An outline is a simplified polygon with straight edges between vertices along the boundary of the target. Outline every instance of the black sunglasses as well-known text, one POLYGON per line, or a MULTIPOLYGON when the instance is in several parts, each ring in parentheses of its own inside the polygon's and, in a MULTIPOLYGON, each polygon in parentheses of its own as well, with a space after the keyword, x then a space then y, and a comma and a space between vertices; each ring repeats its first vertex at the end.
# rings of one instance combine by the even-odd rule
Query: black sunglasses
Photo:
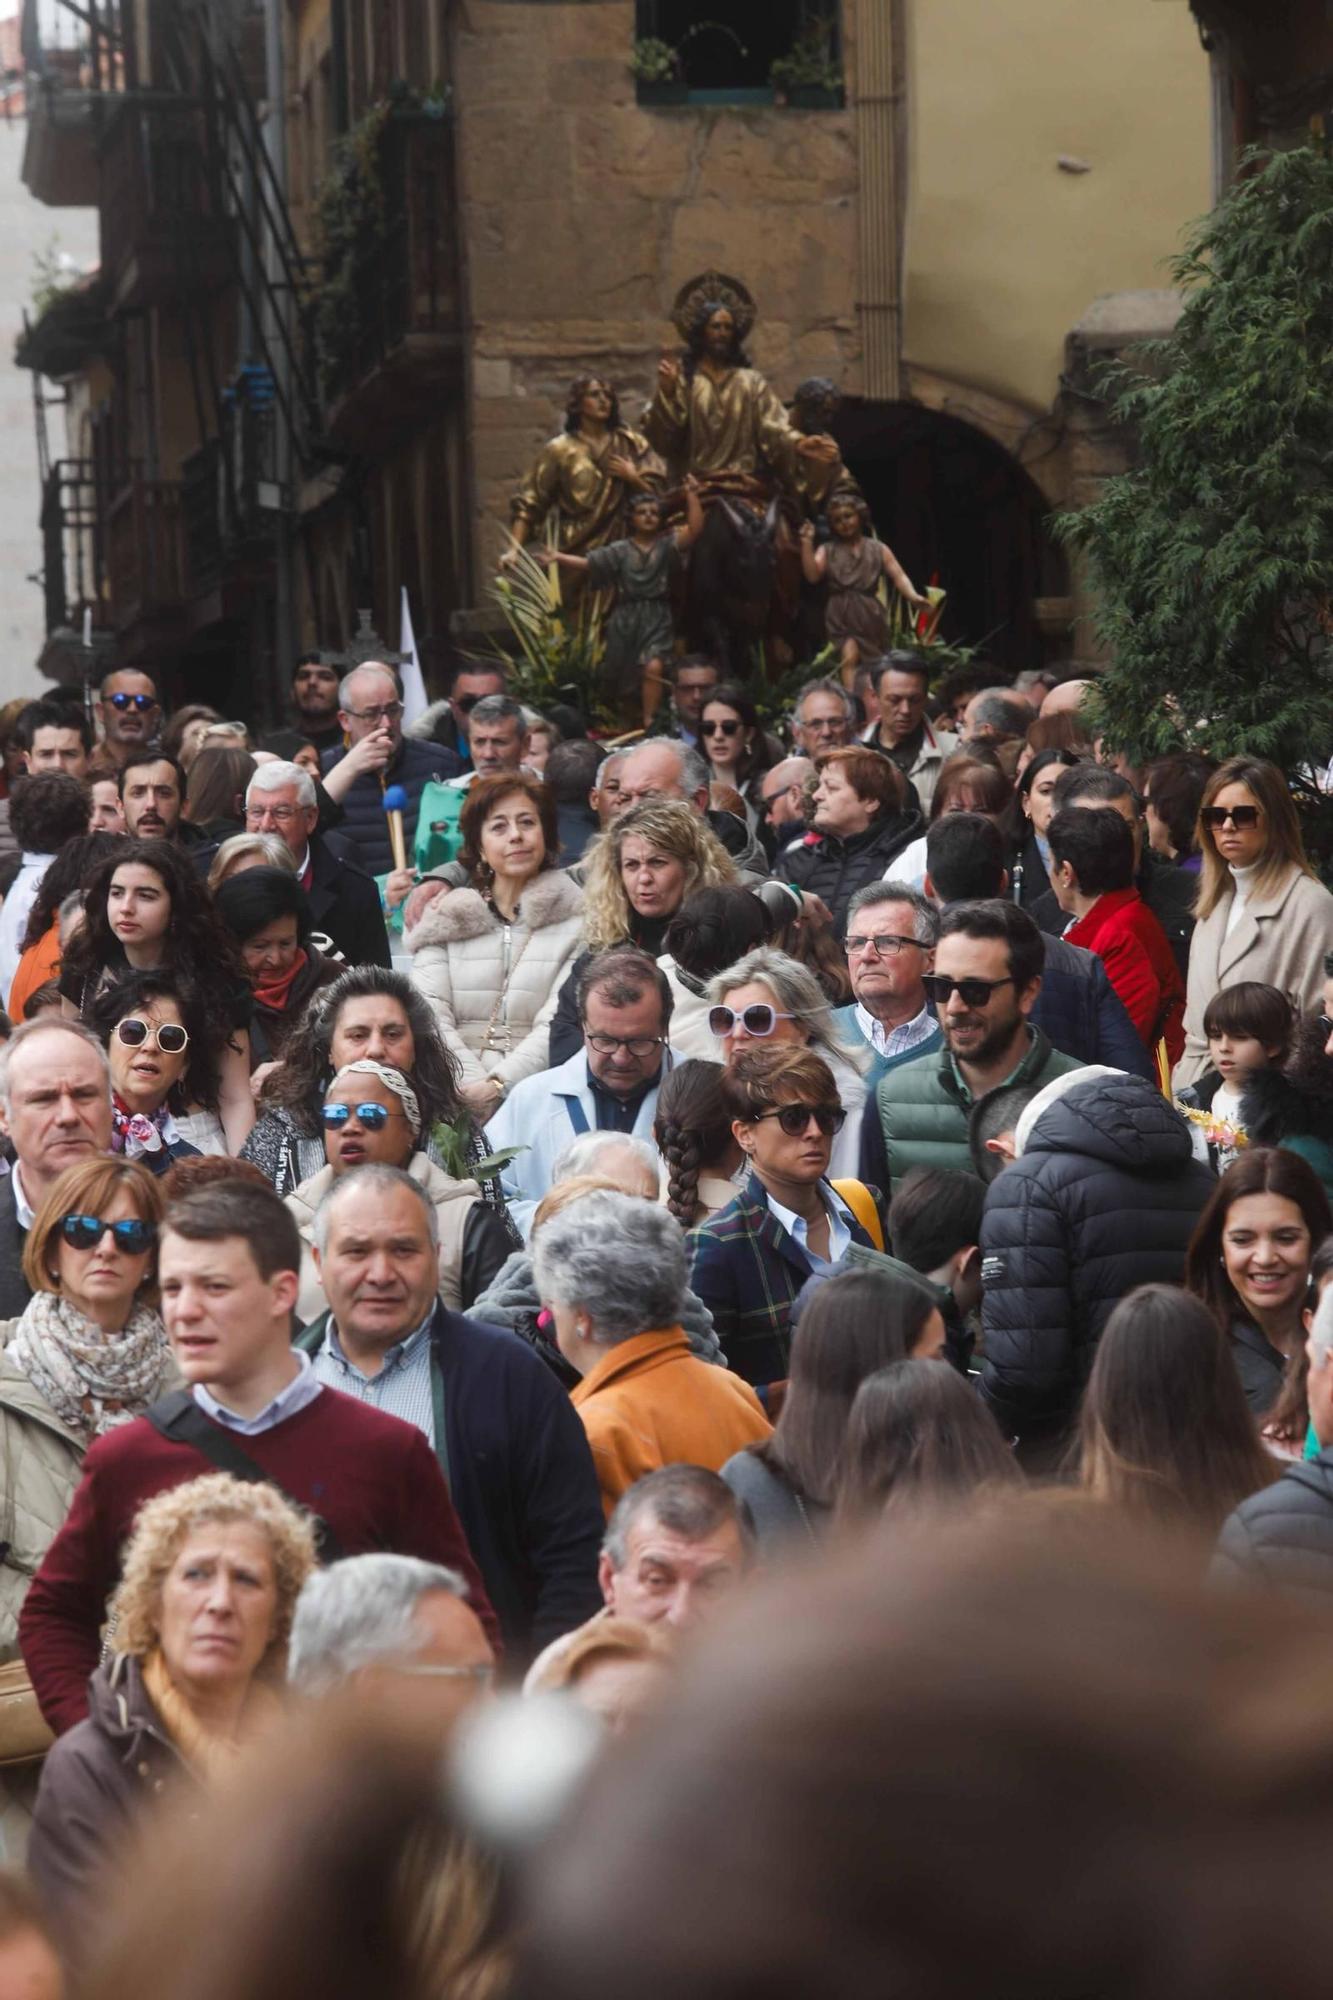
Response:
POLYGON ((922 984, 930 1004, 940 1007, 945 1006, 956 991, 967 1008, 978 1009, 987 1006, 994 991, 1005 985, 1014 983, 1012 976, 992 981, 974 977, 956 981, 942 974, 923 975, 922 984))
POLYGON ((831 1137, 837 1135, 845 1125, 846 1114, 841 1106, 815 1105, 797 1103, 783 1106, 758 1114, 753 1123, 775 1117, 785 1135, 795 1138, 804 1135, 813 1117, 822 1136, 831 1137))
POLYGON ((701 733, 705 735, 713 735, 718 734, 730 738, 739 732, 741 725, 740 721, 735 719, 709 722, 705 720, 701 725, 701 733))
POLYGON ((144 712, 159 705, 156 696, 118 692, 109 697, 112 706, 121 711, 131 708, 144 712))
POLYGON ((1231 807, 1210 806, 1203 808, 1200 815, 1203 824, 1213 829, 1221 828, 1229 821, 1235 829, 1251 829, 1258 825, 1261 809, 1254 805, 1231 807))
POLYGON ((152 1024, 138 1017, 128 1017, 116 1024, 116 1037, 124 1045, 131 1048, 142 1047, 153 1034, 158 1049, 165 1054, 181 1053, 188 1047, 189 1035, 182 1025, 174 1023, 152 1024))
POLYGON ((358 1122, 370 1131, 378 1131, 386 1125, 390 1114, 389 1108, 376 1102, 368 1102, 353 1107, 343 1103, 325 1104, 321 1110, 322 1122, 327 1129, 341 1129, 348 1121, 354 1109, 358 1122))
POLYGON ((157 1240, 157 1225, 154 1221, 131 1218, 110 1222, 95 1216, 71 1212, 61 1218, 60 1227, 65 1241, 70 1247, 82 1251, 90 1251, 96 1247, 106 1231, 110 1229, 116 1248, 130 1255, 143 1255, 157 1240))

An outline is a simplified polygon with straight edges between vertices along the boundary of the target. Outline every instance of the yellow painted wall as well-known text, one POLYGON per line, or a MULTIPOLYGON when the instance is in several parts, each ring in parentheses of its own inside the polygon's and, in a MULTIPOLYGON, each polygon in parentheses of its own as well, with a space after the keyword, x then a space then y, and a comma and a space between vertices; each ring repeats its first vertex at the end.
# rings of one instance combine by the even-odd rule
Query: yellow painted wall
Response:
POLYGON ((1210 206, 1210 107, 1208 62, 1186 0, 908 0, 910 160, 905 270, 905 356, 908 361, 1045 411, 1056 396, 1065 335, 1098 294, 1167 285, 1164 261, 1179 246, 1182 228, 1210 206), (1088 161, 1092 171, 1074 176, 1057 168, 1061 154, 1088 161))

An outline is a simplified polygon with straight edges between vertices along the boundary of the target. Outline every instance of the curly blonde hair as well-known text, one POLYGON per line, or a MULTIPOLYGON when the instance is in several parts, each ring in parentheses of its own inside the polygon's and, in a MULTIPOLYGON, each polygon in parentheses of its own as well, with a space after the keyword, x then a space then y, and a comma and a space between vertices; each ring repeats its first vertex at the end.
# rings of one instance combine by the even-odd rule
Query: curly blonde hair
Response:
POLYGON ((138 1659, 146 1658, 158 1644, 162 1594, 165 1580, 188 1535, 197 1528, 216 1523, 242 1522, 261 1530, 270 1545, 277 1593, 274 1633, 259 1670, 261 1674, 283 1661, 298 1593, 315 1565, 315 1532, 310 1517, 266 1483, 245 1483, 226 1473, 210 1473, 156 1495, 139 1509, 125 1552, 121 1580, 111 1604, 116 1651, 138 1659))
POLYGON ((735 864, 702 815, 685 801, 649 798, 632 806, 616 820, 589 852, 584 881, 584 940, 591 951, 602 951, 634 937, 634 914, 623 884, 620 865, 625 839, 638 835, 686 866, 682 902, 698 888, 730 885, 737 880, 735 864))

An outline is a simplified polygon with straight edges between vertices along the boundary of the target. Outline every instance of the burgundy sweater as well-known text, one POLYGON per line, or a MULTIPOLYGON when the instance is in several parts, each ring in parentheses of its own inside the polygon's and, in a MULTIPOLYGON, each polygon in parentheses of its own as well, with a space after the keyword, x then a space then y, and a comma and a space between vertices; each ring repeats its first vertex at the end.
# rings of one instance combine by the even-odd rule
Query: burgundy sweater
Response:
MULTIPOLYGON (((381 1551, 410 1555, 453 1568, 467 1580, 469 1597, 498 1653, 499 1630, 430 1443, 415 1427, 327 1388, 315 1400, 266 1432, 232 1440, 289 1495, 325 1520, 347 1555, 381 1551)), ((23 1602, 18 1641, 43 1713, 57 1735, 84 1719, 88 1711, 87 1682, 98 1661, 107 1601, 119 1578, 121 1553, 139 1507, 153 1495, 216 1469, 194 1447, 162 1437, 144 1417, 117 1428, 91 1445, 66 1521, 50 1546, 23 1602)))

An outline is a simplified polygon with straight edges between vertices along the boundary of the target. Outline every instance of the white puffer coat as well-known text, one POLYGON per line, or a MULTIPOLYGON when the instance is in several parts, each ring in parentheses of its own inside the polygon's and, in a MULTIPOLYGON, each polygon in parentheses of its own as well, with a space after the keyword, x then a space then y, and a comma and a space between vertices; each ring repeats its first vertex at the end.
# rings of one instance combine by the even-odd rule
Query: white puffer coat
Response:
POLYGON ((431 902, 405 940, 413 959, 411 978, 432 1004, 443 1037, 459 1064, 463 1085, 497 1077, 508 1088, 548 1067, 549 1028, 562 983, 582 945, 582 890, 562 871, 539 873, 523 892, 516 923, 502 923, 476 889, 457 888, 431 902))

